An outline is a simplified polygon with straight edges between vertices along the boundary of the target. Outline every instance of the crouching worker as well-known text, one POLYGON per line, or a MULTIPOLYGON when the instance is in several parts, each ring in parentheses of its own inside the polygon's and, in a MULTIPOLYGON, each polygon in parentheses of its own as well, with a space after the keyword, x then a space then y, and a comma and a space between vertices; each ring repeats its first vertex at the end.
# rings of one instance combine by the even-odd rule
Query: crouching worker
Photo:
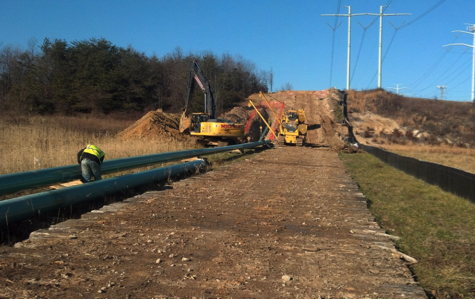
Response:
POLYGON ((93 176, 96 181, 101 179, 101 165, 103 161, 105 156, 105 152, 104 152, 96 146, 89 144, 87 147, 80 150, 77 155, 78 162, 81 166, 82 176, 81 180, 83 183, 90 182, 93 176))

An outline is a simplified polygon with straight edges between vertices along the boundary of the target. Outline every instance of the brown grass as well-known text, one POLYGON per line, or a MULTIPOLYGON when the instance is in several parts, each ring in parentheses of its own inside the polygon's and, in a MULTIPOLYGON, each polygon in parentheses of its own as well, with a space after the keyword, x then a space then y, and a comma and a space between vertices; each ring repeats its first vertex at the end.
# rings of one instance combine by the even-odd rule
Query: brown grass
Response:
POLYGON ((439 100, 406 97, 382 90, 377 88, 376 90, 358 91, 348 91, 348 109, 350 114, 355 113, 370 113, 395 120, 405 131, 410 132, 415 130, 424 132, 430 135, 428 138, 418 140, 405 136, 396 139, 393 135, 391 143, 406 143, 409 141, 426 144, 439 145, 445 144, 455 146, 469 148, 475 148, 475 106, 470 102, 445 101, 439 100))
POLYGON ((89 143, 94 143, 106 152, 106 159, 112 159, 188 149, 193 147, 185 142, 175 141, 171 138, 150 140, 141 139, 127 140, 118 140, 115 135, 129 126, 136 120, 105 116, 93 117, 89 116, 58 116, 8 117, 0 118, 0 174, 6 174, 53 167, 77 164, 76 156, 78 151, 89 143))
POLYGON ((381 148, 405 156, 412 157, 417 159, 440 164, 451 167, 457 168, 468 172, 475 173, 475 149, 459 148, 455 147, 422 145, 399 145, 394 144, 390 145, 385 145, 381 148))

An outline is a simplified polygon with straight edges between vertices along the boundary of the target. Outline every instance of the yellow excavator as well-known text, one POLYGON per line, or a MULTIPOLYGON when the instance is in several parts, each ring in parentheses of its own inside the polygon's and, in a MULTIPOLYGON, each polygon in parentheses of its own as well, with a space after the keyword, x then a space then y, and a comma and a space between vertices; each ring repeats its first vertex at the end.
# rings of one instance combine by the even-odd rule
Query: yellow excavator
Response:
POLYGON ((188 92, 179 126, 180 132, 194 136, 200 137, 200 142, 207 146, 223 146, 242 143, 244 140, 244 125, 236 123, 232 120, 220 119, 217 118, 217 102, 208 80, 196 61, 193 61, 190 71, 188 83, 188 92), (195 87, 195 81, 204 93, 204 111, 190 113, 192 106, 190 103, 195 87))

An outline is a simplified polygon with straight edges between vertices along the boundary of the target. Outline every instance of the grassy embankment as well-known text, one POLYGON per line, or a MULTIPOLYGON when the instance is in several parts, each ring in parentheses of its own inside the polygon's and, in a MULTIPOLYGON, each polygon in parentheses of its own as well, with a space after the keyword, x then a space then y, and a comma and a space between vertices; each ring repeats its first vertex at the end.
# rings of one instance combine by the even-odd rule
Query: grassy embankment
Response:
POLYGON ((475 234, 475 205, 467 200, 460 198, 406 174, 387 165, 371 155, 364 153, 358 154, 341 154, 341 158, 345 164, 350 175, 358 182, 361 190, 369 201, 369 207, 376 219, 387 232, 402 237, 395 245, 403 252, 417 259, 419 263, 412 265, 412 270, 423 288, 431 295, 440 298, 475 298, 475 234))

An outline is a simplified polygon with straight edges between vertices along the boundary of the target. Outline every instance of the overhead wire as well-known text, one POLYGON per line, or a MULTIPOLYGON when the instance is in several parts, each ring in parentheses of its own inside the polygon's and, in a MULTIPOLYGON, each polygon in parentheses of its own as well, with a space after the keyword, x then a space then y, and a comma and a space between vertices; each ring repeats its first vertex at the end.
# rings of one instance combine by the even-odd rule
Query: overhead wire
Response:
MULTIPOLYGON (((431 67, 420 77, 416 80, 414 84, 410 85, 414 88, 418 86, 437 68, 446 57, 447 55, 450 51, 450 49, 447 49, 431 67)), ((447 0, 440 0, 432 6, 417 17, 408 23, 401 27, 401 28, 405 28, 415 23, 426 16, 446 1, 447 0)), ((422 90, 416 91, 419 92, 423 91, 429 88, 431 86, 428 86, 422 90)), ((443 72, 444 75, 447 72, 443 72)))
MULTIPOLYGON (((384 61, 391 47, 397 33, 398 29, 406 28, 407 27, 413 24, 426 16, 435 9, 445 2, 447 0, 440 0, 434 5, 425 11, 420 15, 410 22, 404 25, 397 29, 396 29, 386 50, 384 56, 382 60, 384 61)), ((389 0, 386 5, 383 9, 383 13, 391 3, 394 0, 389 0)), ((371 85, 374 80, 376 76, 375 74, 369 83, 367 89, 371 85)), ((443 57, 438 61, 437 65, 442 61, 445 56, 444 54, 443 57)), ((425 76, 424 79, 432 72, 428 71, 425 76)), ((373 22, 374 22, 380 17, 376 17, 373 22)))
POLYGON ((421 19, 431 12, 446 1, 447 0, 441 0, 427 10, 410 22, 404 26, 400 28, 404 28, 409 26, 413 24, 421 19))
MULTIPOLYGON (((384 60, 389 52, 396 36, 398 29, 406 28, 415 23, 426 16, 446 1, 447 0, 439 0, 439 1, 410 22, 396 29, 386 49, 382 60, 384 60)), ((432 72, 444 59, 449 51, 446 51, 429 70, 416 80, 416 86, 420 85, 432 72)), ((332 42, 331 68, 330 73, 330 87, 332 84, 333 68, 334 58, 335 34, 336 25, 338 21, 338 15, 336 17, 333 29, 332 42)), ((357 57, 356 62, 353 69, 353 73, 351 78, 351 82, 352 81, 358 67, 359 59, 366 32, 366 29, 365 29, 360 43, 357 57)), ((383 13, 389 7, 393 0, 389 0, 386 4, 383 9, 383 13)), ((337 6, 337 15, 341 7, 341 0, 339 0, 337 6)), ((368 27, 369 27, 378 20, 379 16, 375 17, 368 27)), ((369 87, 374 80, 375 76, 374 75, 368 86, 369 87)))
MULTIPOLYGON (((374 24, 380 17, 378 16, 374 18, 373 19, 367 27, 364 27, 360 24, 364 29, 362 40, 361 40, 358 52, 356 62, 353 69, 353 73, 351 79, 352 82, 353 78, 353 77, 356 72, 357 66, 358 66, 359 58, 362 47, 362 43, 363 43, 366 32, 366 30, 374 24)), ((388 7, 389 7, 393 0, 388 0, 388 2, 383 7, 383 14, 388 7)), ((370 82, 370 85, 373 80, 374 80, 374 76, 373 78, 370 82)), ((366 64, 365 68, 365 70, 367 66, 366 64)))
MULTIPOLYGON (((450 80, 447 82, 443 84, 445 85, 450 84, 452 81, 456 79, 466 71, 470 66, 470 64, 467 64, 463 70, 462 70, 450 80)), ((432 85, 428 85, 425 89, 418 91, 419 93, 424 91, 430 88, 434 88, 435 86, 435 84, 430 84, 432 85)), ((465 79, 465 80, 461 82, 454 87, 451 88, 453 88, 457 87, 464 83, 468 79, 465 79)), ((461 70, 459 69, 465 65, 461 65, 456 71, 461 70)), ((471 75, 470 77, 467 78, 471 78, 471 75)))
MULTIPOLYGON (((397 30, 395 27, 395 30, 390 41, 388 46, 387 49, 386 49, 381 61, 384 62, 385 59, 389 51, 394 40, 396 35, 399 28, 397 30)), ((371 80, 367 88, 369 88, 369 86, 374 80, 378 73, 377 71, 376 71, 371 80)))
POLYGON ((458 84, 452 87, 452 89, 454 89, 463 84, 469 80, 470 80, 472 76, 471 75, 469 76, 458 84))
POLYGON ((446 79, 447 78, 452 77, 455 72, 459 71, 462 67, 467 66, 471 66, 467 63, 473 58, 469 57, 465 61, 457 68, 450 73, 451 74, 446 75, 446 73, 447 72, 454 67, 457 63, 469 49, 470 48, 466 48, 464 52, 453 62, 447 70, 447 71, 442 73, 441 75, 434 80, 432 84, 434 84, 438 81, 440 80, 441 81, 446 79), (444 77, 442 76, 447 75, 444 77))
MULTIPOLYGON (((463 70, 462 70, 455 76, 449 81, 444 83, 444 84, 448 84, 450 83, 458 77, 471 66, 468 63, 463 70)), ((437 80, 435 80, 425 88, 417 91, 418 92, 420 93, 430 88, 432 88, 434 87, 437 80)), ((464 67, 464 65, 462 65, 455 71, 459 71, 461 67, 464 67)))
MULTIPOLYGON (((452 79, 445 83, 448 84, 450 83, 457 78, 463 73, 470 67, 472 66, 469 64, 464 64, 466 65, 462 65, 456 70, 460 70, 461 68, 461 67, 465 66, 465 68, 464 68, 458 73, 456 74, 458 75, 453 76, 452 79)), ((471 61, 471 58, 470 59, 471 61)))
POLYGON ((360 42, 359 48, 357 54, 356 60, 351 77, 350 81, 353 81, 353 78, 356 72, 356 68, 357 69, 360 56, 366 33, 366 30, 374 24, 377 19, 376 17, 369 25, 365 27, 366 26, 361 25, 362 24, 358 22, 363 29, 364 29, 363 35, 360 42))
MULTIPOLYGON (((434 71, 450 52, 451 48, 446 48, 446 50, 432 66, 422 76, 417 79, 413 85, 411 85, 414 89, 418 87, 425 80, 428 76, 434 72, 434 71)), ((419 93, 426 90, 434 85, 437 81, 441 77, 449 70, 455 65, 451 63, 451 66, 439 76, 439 77, 424 88, 420 90, 416 90, 415 92, 419 92, 419 93)), ((456 62, 461 58, 466 51, 460 55, 456 62)), ((458 37, 454 37, 454 42, 456 41, 458 37)))

